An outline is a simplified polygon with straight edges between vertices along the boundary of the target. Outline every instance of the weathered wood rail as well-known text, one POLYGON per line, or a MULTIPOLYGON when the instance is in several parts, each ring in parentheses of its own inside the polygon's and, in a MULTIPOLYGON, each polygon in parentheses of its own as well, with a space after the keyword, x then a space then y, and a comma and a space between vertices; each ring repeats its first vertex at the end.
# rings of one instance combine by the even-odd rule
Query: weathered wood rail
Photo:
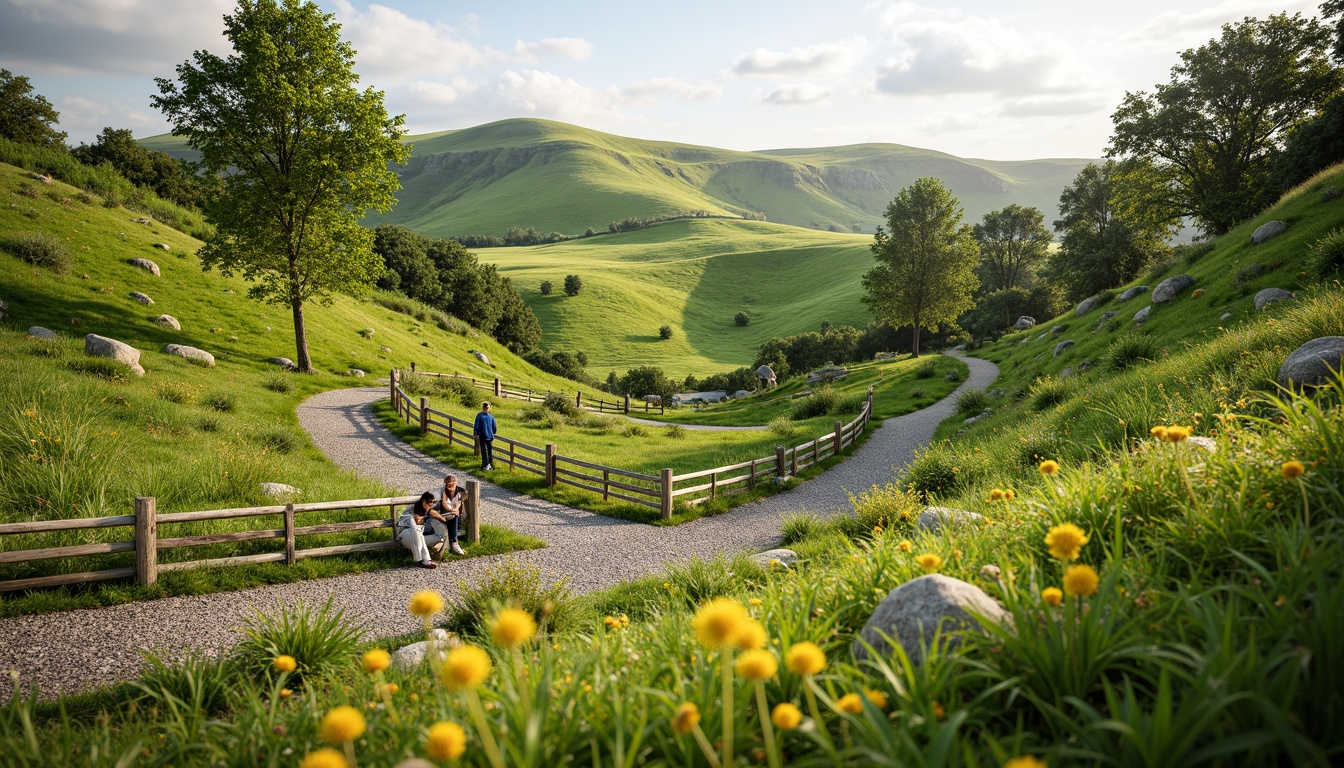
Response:
MULTIPOLYGON (((496 377, 492 380, 478 379, 457 373, 428 372, 418 370, 415 362, 410 363, 411 374, 428 377, 456 379, 468 382, 475 388, 491 392, 500 399, 519 399, 528 402, 543 402, 551 392, 541 392, 509 386, 496 377)), ((646 401, 633 403, 628 395, 608 402, 605 398, 586 395, 581 391, 576 391, 574 397, 576 407, 589 412, 602 414, 606 413, 627 414, 634 412, 665 414, 665 407, 660 401, 656 404, 646 401)))

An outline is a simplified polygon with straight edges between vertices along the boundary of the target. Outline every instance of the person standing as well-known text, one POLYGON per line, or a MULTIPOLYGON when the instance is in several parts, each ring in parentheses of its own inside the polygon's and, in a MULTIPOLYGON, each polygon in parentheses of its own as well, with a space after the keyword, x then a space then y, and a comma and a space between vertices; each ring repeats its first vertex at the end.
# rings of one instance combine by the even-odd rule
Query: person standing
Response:
POLYGON ((493 469, 493 442, 497 433, 497 423, 491 412, 491 404, 486 400, 481 407, 481 412, 476 415, 473 432, 481 447, 482 471, 488 471, 493 469))

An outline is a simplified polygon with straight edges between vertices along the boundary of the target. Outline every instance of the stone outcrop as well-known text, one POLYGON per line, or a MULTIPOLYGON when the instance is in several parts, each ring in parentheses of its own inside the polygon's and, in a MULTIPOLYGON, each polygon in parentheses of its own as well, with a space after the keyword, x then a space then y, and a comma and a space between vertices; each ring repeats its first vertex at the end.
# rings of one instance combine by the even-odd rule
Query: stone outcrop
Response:
POLYGON ((1149 305, 1136 313, 1133 318, 1133 321, 1136 326, 1143 326, 1150 318, 1153 306, 1149 305))
POLYGON ((1106 323, 1118 314, 1118 311, 1107 311, 1101 315, 1097 322, 1091 330, 1091 333, 1096 333, 1104 327, 1106 323))
POLYGON ((161 277, 161 271, 158 265, 151 260, 144 258, 135 258, 130 261, 131 265, 149 272, 157 277, 161 277))
POLYGON ((877 607, 860 632, 860 639, 854 642, 852 650, 856 660, 865 660, 869 654, 866 644, 879 656, 885 657, 893 650, 887 639, 899 644, 913 664, 920 664, 936 638, 942 648, 953 647, 960 642, 960 634, 969 631, 983 631, 976 615, 999 625, 1011 625, 1011 615, 978 586, 939 574, 928 574, 914 579, 893 589, 877 607))
POLYGON ((791 567, 798 559, 797 553, 791 549, 783 548, 777 548, 751 555, 750 559, 762 568, 767 569, 780 566, 791 567))
POLYGON ((1313 387, 1321 386, 1329 381, 1334 372, 1344 371, 1344 336, 1329 336, 1316 338, 1302 345, 1292 352, 1280 367, 1277 377, 1279 383, 1287 387, 1290 382, 1298 386, 1313 387))
POLYGON ((926 508, 917 516, 916 525, 919 530, 930 532, 936 532, 945 527, 953 528, 963 526, 977 525, 983 522, 983 516, 977 513, 959 509, 946 507, 931 506, 926 508))
POLYGON ((301 495, 302 490, 286 484, 271 482, 264 482, 259 485, 260 491, 265 495, 272 498, 281 498, 301 495))
POLYGON ((164 328, 176 331, 181 331, 181 323, 174 317, 167 314, 162 314, 153 320, 154 323, 164 328))
POLYGON ((108 358, 125 365, 137 376, 143 376, 146 372, 140 364, 140 351, 132 346, 116 340, 91 333, 86 336, 85 343, 85 353, 90 356, 108 358))
POLYGON ((57 337, 54 332, 44 327, 38 326, 32 326, 27 331, 27 336, 47 340, 55 340, 57 337))
POLYGON ((1254 244, 1260 244, 1281 234, 1288 229, 1288 224, 1282 221, 1275 220, 1260 226, 1251 234, 1251 242, 1254 244))
POLYGON ((1097 304, 1099 297, 1097 296, 1092 296, 1086 299, 1085 299, 1075 308, 1075 316, 1081 316, 1092 310, 1097 304))
POLYGON ((1075 344, 1074 340, 1064 340, 1055 345, 1053 355, 1054 357, 1058 357, 1075 344))
POLYGON ((1152 300, 1154 304, 1168 303, 1196 283, 1190 275, 1182 274, 1168 278, 1160 283, 1153 291, 1152 300))
POLYGON ((1029 316, 1020 316, 1013 327, 1014 330, 1019 331, 1027 330, 1033 327, 1036 323, 1035 319, 1029 316))
POLYGON ((1253 300, 1254 306, 1256 310, 1262 310, 1271 303, 1282 300, 1294 298, 1293 292, 1278 288, 1266 288, 1256 293, 1253 300))
POLYGON ((274 357, 268 358, 267 362, 271 364, 277 365, 288 370, 296 370, 296 366, 292 360, 284 357, 274 357))
POLYGON ((1116 300, 1118 302, 1128 301, 1148 291, 1149 290, 1148 286, 1142 285, 1132 287, 1119 294, 1116 300))
POLYGON ((129 297, 138 302, 147 306, 151 306, 155 304, 154 300, 144 293, 137 291, 133 291, 129 293, 129 297))
POLYGON ((201 349, 185 345, 173 344, 167 344, 163 349, 164 353, 181 357, 203 365, 206 367, 215 367, 215 359, 212 354, 201 349))

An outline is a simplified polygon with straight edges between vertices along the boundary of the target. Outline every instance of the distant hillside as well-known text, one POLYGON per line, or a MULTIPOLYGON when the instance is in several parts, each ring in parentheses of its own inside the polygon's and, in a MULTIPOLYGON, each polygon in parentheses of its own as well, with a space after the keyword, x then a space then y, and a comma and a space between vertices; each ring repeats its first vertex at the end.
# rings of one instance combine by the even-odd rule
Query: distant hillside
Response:
MULTIPOLYGON (((862 144, 842 147, 741 152, 684 144, 626 138, 562 123, 531 119, 511 119, 465 129, 410 137, 413 149, 409 166, 401 170, 403 188, 396 209, 368 223, 401 223, 425 235, 502 234, 509 225, 578 235, 588 228, 604 230, 611 221, 701 211, 727 216, 764 214, 768 221, 822 230, 872 232, 895 193, 921 176, 937 176, 955 193, 972 223, 987 212, 1014 203, 1039 207, 1052 222, 1060 193, 1086 163, 1087 159, 1048 159, 1010 162, 960 158, 936 151, 891 144, 862 144)), ((192 155, 176 137, 159 136, 141 140, 146 147, 185 157, 192 155)))

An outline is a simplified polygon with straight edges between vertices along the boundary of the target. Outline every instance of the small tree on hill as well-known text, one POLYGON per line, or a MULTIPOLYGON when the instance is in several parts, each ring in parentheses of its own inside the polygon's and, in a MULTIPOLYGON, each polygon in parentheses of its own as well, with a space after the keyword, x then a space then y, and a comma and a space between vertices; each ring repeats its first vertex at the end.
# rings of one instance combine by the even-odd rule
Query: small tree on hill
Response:
POLYGON ((673 330, 670 325, 662 325, 659 330, 659 336, 661 340, 669 340, 673 334, 673 330))
POLYGON ((991 292, 1025 287, 1033 269, 1045 260, 1052 237, 1045 227, 1042 212, 1035 208, 1012 204, 1002 209, 986 213, 981 223, 974 226, 973 233, 982 255, 982 270, 988 284, 986 288, 991 292))
POLYGON ((750 320, 749 316, 746 312, 740 311, 735 315, 735 322, 737 326, 745 326, 749 324, 750 320))
POLYGON ((567 296, 577 296, 582 288, 582 279, 577 275, 567 275, 564 282, 564 289, 567 296))
POLYGON ((34 93, 29 79, 25 76, 12 74, 9 70, 0 69, 0 137, 23 143, 57 147, 63 147, 66 134, 55 129, 60 115, 43 96, 34 93))
POLYGON ((553 284, 549 281, 543 281, 540 286, 540 293, 543 295, 551 295, 553 288, 553 284))

